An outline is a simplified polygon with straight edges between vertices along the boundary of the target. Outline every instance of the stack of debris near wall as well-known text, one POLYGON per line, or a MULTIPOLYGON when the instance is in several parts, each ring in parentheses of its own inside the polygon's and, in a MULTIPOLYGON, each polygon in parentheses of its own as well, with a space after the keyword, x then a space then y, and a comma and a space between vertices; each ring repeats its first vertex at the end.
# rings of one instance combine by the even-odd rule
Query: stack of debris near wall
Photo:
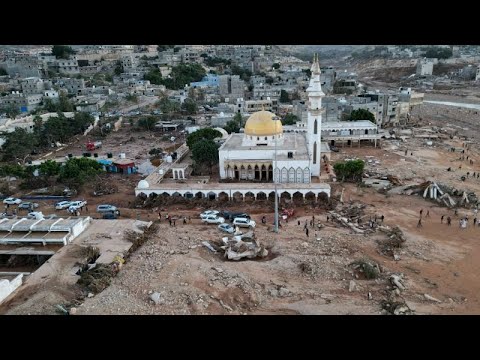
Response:
POLYGON ((242 235, 237 235, 230 239, 227 237, 223 237, 220 244, 215 243, 203 242, 203 245, 213 252, 223 251, 225 259, 237 261, 245 258, 250 259, 267 257, 269 253, 267 249, 256 239, 253 231, 250 231, 242 235))
POLYGON ((478 203, 478 199, 475 193, 464 190, 455 189, 444 185, 439 186, 437 183, 431 181, 427 181, 423 183, 399 187, 393 189, 388 192, 390 194, 402 194, 411 195, 413 194, 420 195, 426 198, 434 200, 448 207, 476 205, 478 203))
POLYGON ((368 233, 373 231, 373 228, 369 227, 369 223, 365 218, 364 210, 366 206, 365 204, 353 204, 351 203, 344 206, 337 206, 337 209, 334 211, 329 211, 331 218, 346 227, 352 229, 355 233, 362 234, 368 233))

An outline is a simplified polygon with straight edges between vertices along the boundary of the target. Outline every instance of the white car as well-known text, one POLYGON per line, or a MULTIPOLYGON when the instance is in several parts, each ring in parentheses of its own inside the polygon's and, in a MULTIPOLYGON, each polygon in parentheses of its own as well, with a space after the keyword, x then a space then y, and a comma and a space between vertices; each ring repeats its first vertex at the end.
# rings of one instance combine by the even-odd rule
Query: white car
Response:
POLYGON ((23 202, 21 201, 23 200, 16 198, 10 197, 3 200, 4 205, 5 204, 12 205, 17 205, 23 202))
POLYGON ((218 225, 218 229, 224 232, 226 232, 230 234, 233 234, 235 231, 234 227, 226 223, 221 223, 223 224, 218 225))
POLYGON ((67 201, 60 201, 62 202, 58 202, 55 206, 55 209, 58 210, 67 209, 69 206, 70 208, 71 202, 67 201))
POLYGON ((207 217, 211 215, 215 215, 219 214, 219 211, 215 210, 209 210, 202 213, 200 216, 201 219, 205 219, 207 217))
POLYGON ((29 214, 28 212, 27 218, 32 219, 41 220, 39 219, 44 219, 44 216, 42 212, 30 212, 29 214))
POLYGON ((210 215, 202 219, 202 222, 212 224, 220 224, 225 222, 225 220, 223 217, 219 217, 216 215, 210 215))
POLYGON ((71 203, 70 201, 70 206, 68 208, 69 211, 74 210, 74 211, 79 209, 86 205, 88 203, 85 201, 72 201, 71 203))
POLYGON ((241 227, 250 227, 254 228, 256 226, 256 222, 252 220, 250 220, 246 218, 235 218, 233 221, 233 225, 241 227))

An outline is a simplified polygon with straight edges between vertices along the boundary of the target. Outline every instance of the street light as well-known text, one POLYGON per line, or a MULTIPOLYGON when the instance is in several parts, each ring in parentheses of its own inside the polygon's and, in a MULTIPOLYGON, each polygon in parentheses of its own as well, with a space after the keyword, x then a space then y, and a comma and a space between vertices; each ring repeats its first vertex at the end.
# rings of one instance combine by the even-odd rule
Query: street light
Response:
MULTIPOLYGON (((273 172, 274 176, 274 180, 275 200, 275 212, 274 219, 275 225, 274 230, 277 234, 278 232, 278 197, 277 188, 278 174, 276 178, 275 175, 277 167, 277 136, 278 138, 277 126, 278 118, 274 118, 275 124, 275 136, 274 134, 275 140, 274 161, 275 164, 273 172)), ((279 174, 279 172, 276 173, 279 174)))

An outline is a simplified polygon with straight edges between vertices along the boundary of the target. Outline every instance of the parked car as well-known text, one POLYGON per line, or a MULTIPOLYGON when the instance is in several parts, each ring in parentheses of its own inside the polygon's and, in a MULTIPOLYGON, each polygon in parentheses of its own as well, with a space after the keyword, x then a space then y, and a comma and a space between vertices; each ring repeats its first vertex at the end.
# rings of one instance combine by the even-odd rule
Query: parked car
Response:
POLYGON ((219 211, 215 210, 208 210, 200 214, 200 218, 203 219, 211 215, 215 215, 219 214, 219 211))
POLYGON ((102 218, 105 219, 118 219, 116 218, 120 215, 119 214, 118 210, 116 211, 107 212, 103 213, 102 218))
POLYGON ((71 206, 71 202, 67 201, 62 201, 55 204, 55 209, 58 210, 66 209, 70 207, 71 206))
POLYGON ((113 212, 117 211, 117 207, 116 207, 112 205, 106 204, 101 204, 103 205, 98 205, 96 211, 101 213, 108 212, 113 212))
POLYGON ((70 201, 70 206, 67 208, 70 210, 77 210, 81 208, 87 204, 87 202, 85 201, 72 201, 71 203, 70 201))
POLYGON ((247 213, 233 212, 230 215, 230 220, 232 221, 236 218, 246 218, 250 220, 252 218, 247 213))
POLYGON ((29 214, 28 212, 27 218, 30 219, 35 219, 39 220, 40 219, 44 219, 44 216, 42 212, 30 212, 29 214))
POLYGON ((216 215, 210 215, 202 219, 202 222, 212 224, 220 224, 225 222, 225 219, 216 215))
POLYGON ((235 231, 234 227, 226 223, 221 223, 223 224, 218 225, 218 229, 224 232, 226 232, 230 234, 233 234, 235 231))
POLYGON ((256 225, 255 221, 251 220, 247 218, 240 218, 240 217, 234 219, 233 223, 235 226, 244 227, 255 227, 256 225))
POLYGON ((26 202, 22 202, 18 207, 18 209, 23 209, 27 210, 34 209, 39 207, 39 205, 38 203, 26 202))
POLYGON ((17 205, 22 203, 22 200, 17 198, 11 197, 4 199, 3 202, 4 204, 13 205, 17 205))

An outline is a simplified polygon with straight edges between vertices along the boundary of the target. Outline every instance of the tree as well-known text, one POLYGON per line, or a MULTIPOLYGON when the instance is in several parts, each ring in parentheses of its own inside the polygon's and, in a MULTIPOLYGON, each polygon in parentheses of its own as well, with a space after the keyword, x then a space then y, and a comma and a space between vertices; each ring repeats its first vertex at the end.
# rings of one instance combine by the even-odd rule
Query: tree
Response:
POLYGON ((74 158, 68 159, 64 166, 61 169, 59 179, 62 182, 72 187, 78 187, 84 184, 88 179, 92 179, 98 174, 102 172, 103 166, 95 160, 94 160, 85 157, 81 158, 74 158))
POLYGON ((124 71, 122 63, 120 60, 117 60, 116 64, 115 62, 114 74, 118 76, 119 75, 123 73, 124 71))
POLYGON ((51 112, 56 112, 57 110, 57 104, 54 103, 51 99, 47 98, 46 97, 43 101, 43 106, 46 111, 51 112))
POLYGON ((156 117, 150 116, 149 117, 143 118, 139 120, 138 125, 142 128, 149 131, 153 130, 157 121, 156 117))
POLYGON ((272 66, 272 68, 276 70, 280 68, 280 64, 278 63, 274 63, 272 66))
POLYGON ((0 76, 4 76, 9 74, 7 72, 4 68, 0 68, 0 76))
POLYGON ((153 158, 159 158, 163 152, 163 149, 159 148, 153 148, 149 151, 149 155, 152 155, 153 158))
POLYGON ((265 82, 266 80, 266 83, 271 85, 271 83, 272 85, 274 81, 273 77, 267 76, 265 82))
POLYGON ((241 79, 247 82, 249 82, 252 75, 252 73, 250 70, 242 68, 236 65, 232 65, 230 69, 232 74, 235 75, 239 75, 241 79))
POLYGON ((137 95, 133 94, 129 94, 126 96, 126 100, 130 102, 137 103, 138 103, 138 99, 137 95))
POLYGON ((59 175, 61 170, 61 165, 55 161, 51 160, 47 160, 38 166, 39 174, 45 177, 46 178, 59 175))
POLYGON ((240 126, 238 122, 234 120, 229 120, 223 128, 230 134, 233 133, 239 133, 240 131, 240 126))
POLYGON ((174 45, 157 45, 157 50, 158 52, 162 52, 171 48, 173 48, 176 46, 174 45))
POLYGON ((73 103, 69 100, 68 96, 63 93, 62 92, 59 96, 57 111, 66 112, 72 112, 74 111, 74 107, 73 103))
POLYGON ((210 169, 210 175, 212 172, 212 166, 216 163, 218 163, 218 148, 214 141, 206 139, 202 139, 197 142, 191 147, 192 158, 196 164, 210 169))
POLYGON ((196 114, 198 110, 198 107, 195 101, 189 98, 188 98, 183 102, 182 107, 187 113, 188 114, 196 114))
POLYGON ((8 106, 3 110, 9 118, 13 119, 20 114, 18 107, 12 104, 8 106))
POLYGON ((160 70, 157 68, 150 70, 149 72, 144 75, 144 80, 148 80, 152 84, 158 85, 162 85, 163 83, 162 76, 160 70))
POLYGON ((352 121, 359 120, 369 120, 375 122, 375 115, 368 110, 366 109, 356 109, 358 110, 353 110, 348 118, 348 120, 352 121))
POLYGON ((212 140, 216 138, 222 137, 222 134, 217 130, 210 128, 204 128, 196 131, 188 135, 186 141, 187 145, 191 150, 195 143, 200 141, 203 140, 212 140))
POLYGON ((240 113, 236 113, 233 119, 235 121, 239 124, 240 127, 242 127, 246 124, 244 124, 244 120, 242 114, 240 113))
POLYGON ((351 160, 343 162, 338 162, 334 164, 334 170, 336 174, 337 178, 341 178, 341 181, 351 181, 355 182, 360 181, 362 177, 365 164, 363 160, 358 159, 356 160, 351 160))
POLYGON ((26 129, 17 127, 13 132, 4 132, 0 135, 6 140, 2 146, 3 157, 5 161, 12 160, 16 160, 14 161, 25 163, 32 150, 37 146, 37 138, 33 133, 29 133, 26 129))
POLYGON ((284 90, 282 88, 279 100, 282 103, 289 103, 290 101, 290 99, 288 93, 284 90))
POLYGON ((52 48, 52 55, 53 55, 58 59, 68 59, 70 55, 72 55, 76 53, 70 46, 62 45, 54 45, 52 48))
POLYGON ((164 114, 171 115, 176 112, 180 111, 180 104, 177 102, 169 100, 168 97, 164 96, 156 103, 160 108, 160 109, 164 114))
POLYGON ((425 57, 430 58, 446 59, 452 57, 453 53, 451 48, 430 47, 427 50, 424 54, 425 57))
POLYGON ((299 120, 297 116, 289 113, 282 119, 282 125, 295 125, 298 120, 299 120))

